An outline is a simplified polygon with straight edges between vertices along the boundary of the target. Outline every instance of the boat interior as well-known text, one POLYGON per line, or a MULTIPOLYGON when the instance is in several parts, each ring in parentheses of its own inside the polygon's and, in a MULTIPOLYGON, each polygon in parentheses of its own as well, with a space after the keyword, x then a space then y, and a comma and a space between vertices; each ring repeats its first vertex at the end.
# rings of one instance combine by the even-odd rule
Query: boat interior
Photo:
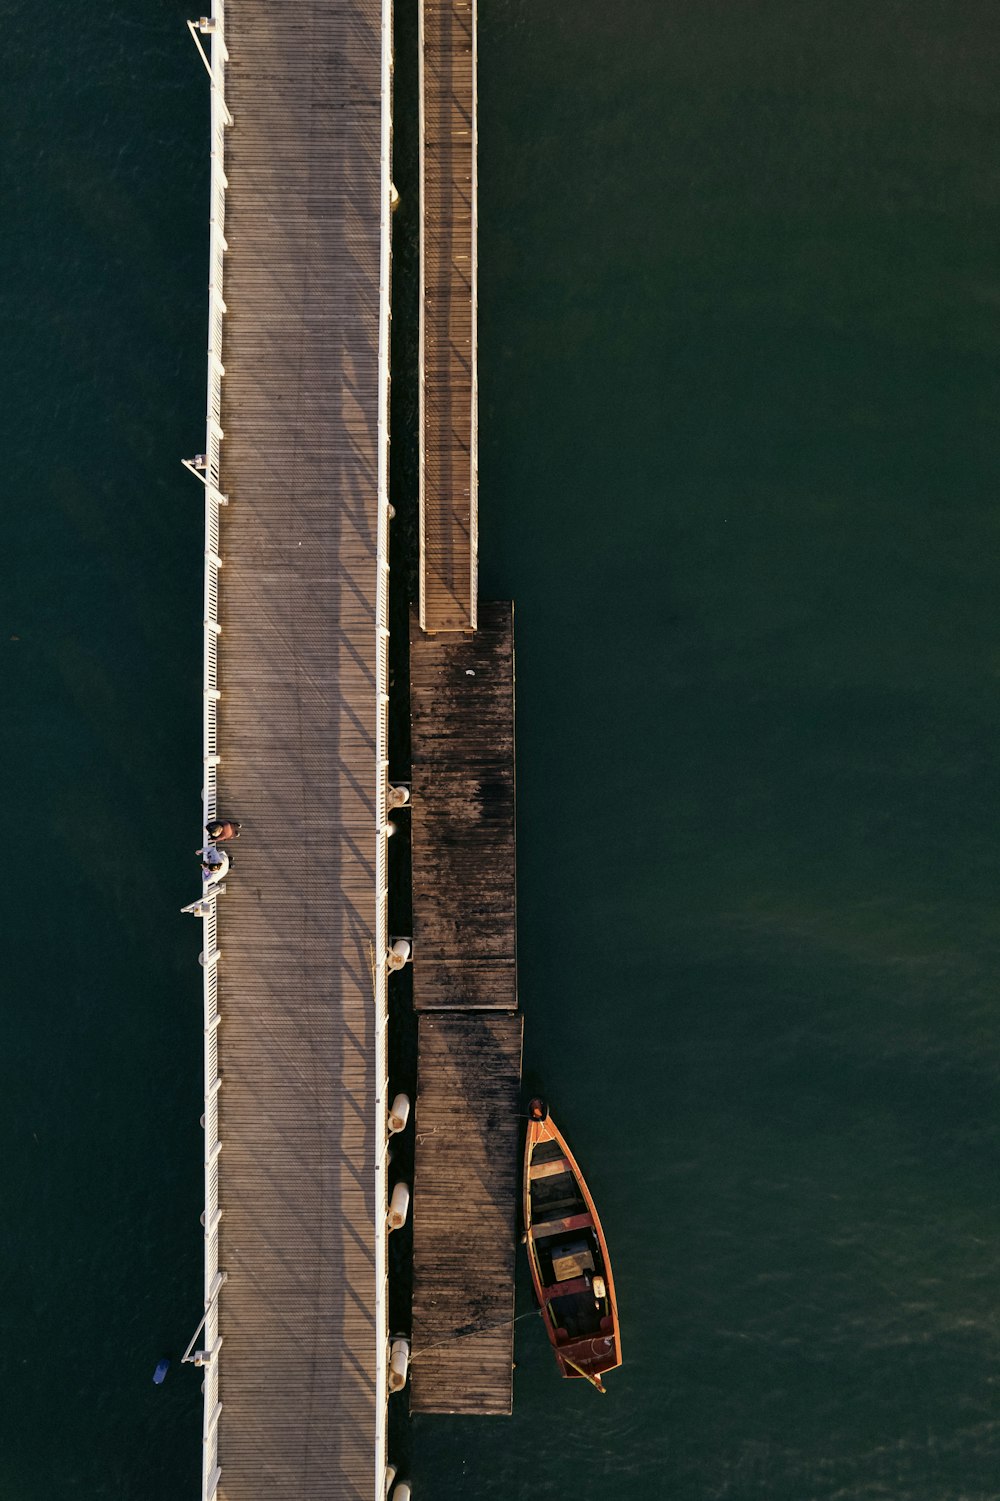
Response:
POLYGON ((543 1288, 553 1290, 547 1302, 557 1344, 564 1344, 610 1331, 613 1326, 599 1241, 592 1224, 566 1224, 576 1218, 590 1217, 588 1209, 569 1164, 557 1142, 543 1142, 533 1151, 529 1171, 529 1185, 534 1251, 543 1288), (552 1234, 537 1233, 552 1222, 552 1234))
POLYGON ((529 1175, 531 1214, 532 1222, 536 1224, 587 1212, 587 1207, 570 1167, 558 1143, 547 1140, 536 1146, 532 1154, 529 1175))

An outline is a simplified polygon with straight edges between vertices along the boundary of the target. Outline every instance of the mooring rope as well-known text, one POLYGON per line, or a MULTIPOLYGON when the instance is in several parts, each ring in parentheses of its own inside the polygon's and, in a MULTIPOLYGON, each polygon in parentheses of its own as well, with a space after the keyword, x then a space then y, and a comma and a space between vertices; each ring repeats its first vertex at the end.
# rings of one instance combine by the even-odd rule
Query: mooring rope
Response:
POLYGON ((433 1344, 423 1346, 419 1354, 411 1356, 409 1363, 411 1365, 424 1354, 441 1346, 457 1340, 488 1332, 494 1329, 511 1327, 527 1317, 540 1316, 542 1309, 532 1309, 511 1319, 506 1319, 492 1324, 482 1325, 472 1329, 463 1330, 433 1344))

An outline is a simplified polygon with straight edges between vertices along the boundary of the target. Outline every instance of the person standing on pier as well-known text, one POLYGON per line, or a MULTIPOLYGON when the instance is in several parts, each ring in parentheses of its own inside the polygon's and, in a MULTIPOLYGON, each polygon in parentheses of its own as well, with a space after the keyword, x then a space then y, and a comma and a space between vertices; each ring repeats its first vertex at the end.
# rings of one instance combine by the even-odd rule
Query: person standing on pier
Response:
POLYGON ((202 880, 205 887, 218 883, 225 877, 231 867, 231 862, 228 853, 224 851, 220 852, 212 846, 208 846, 197 852, 201 856, 202 880))
POLYGON ((230 819, 218 819, 209 822, 206 826, 206 832, 210 841, 215 843, 233 840, 240 837, 241 822, 230 819))

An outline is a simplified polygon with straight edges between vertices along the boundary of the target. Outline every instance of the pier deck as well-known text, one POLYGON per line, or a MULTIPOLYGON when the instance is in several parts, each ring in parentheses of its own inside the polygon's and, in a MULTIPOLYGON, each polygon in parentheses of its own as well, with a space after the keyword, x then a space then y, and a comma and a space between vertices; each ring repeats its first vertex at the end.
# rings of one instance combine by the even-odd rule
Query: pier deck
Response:
POLYGON ((208 1470, 205 1493, 229 1501, 371 1501, 384 1493, 384 1041, 385 853, 384 778, 385 470, 387 196, 386 61, 382 0, 233 1, 227 8, 227 102, 236 123, 226 137, 226 303, 220 487, 230 498, 221 518, 218 809, 244 822, 219 912, 219 1260, 227 1279, 219 1295, 218 1411, 206 1415, 206 1435, 217 1433, 218 1475, 208 1470))
POLYGON ((479 627, 475 635, 427 635, 411 620, 413 991, 419 1017, 413 1227, 413 1352, 411 1408, 414 1412, 503 1413, 511 1412, 516 1185, 522 1018, 517 1012, 516 957, 513 614, 510 602, 479 606, 479 627))
POLYGON ((480 608, 477 634, 427 637, 413 620, 411 628, 412 806, 412 847, 414 1003, 418 1011, 446 1008, 514 1010, 517 1004, 516 945, 514 706, 513 610, 510 603, 483 603, 480 608))
POLYGON ((420 624, 429 632, 470 630, 476 627, 477 589, 477 500, 476 236, 476 0, 420 0, 420 142, 421 182, 420 301, 420 624))
POLYGON ((513 1313, 516 1230, 518 1115, 523 1018, 518 1015, 426 1013, 419 1018, 419 1068, 414 1185, 414 1264, 411 1387, 411 1411, 424 1413, 509 1414, 512 1408, 513 1313))

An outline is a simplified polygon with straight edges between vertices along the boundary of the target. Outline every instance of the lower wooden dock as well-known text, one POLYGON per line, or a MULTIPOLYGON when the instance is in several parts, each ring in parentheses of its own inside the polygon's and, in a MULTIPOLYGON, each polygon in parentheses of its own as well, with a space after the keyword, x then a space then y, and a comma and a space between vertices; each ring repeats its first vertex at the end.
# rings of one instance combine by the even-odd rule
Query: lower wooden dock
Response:
POLYGON ((513 609, 508 602, 479 604, 477 633, 429 636, 413 621, 411 629, 413 984, 418 1020, 418 1067, 413 1214, 412 1411, 503 1415, 512 1409, 513 1312, 522 1017, 517 1013, 513 609))
POLYGON ((520 1080, 523 1018, 518 1014, 476 1012, 423 1014, 419 1021, 419 1061, 414 1188, 414 1271, 411 1380, 411 1411, 423 1413, 508 1414, 512 1411, 513 1322, 520 1080))
POLYGON ((514 676, 513 606, 508 602, 479 605, 479 627, 475 635, 426 635, 413 619, 411 627, 412 835, 414 1003, 418 1011, 441 1008, 514 1010, 517 1004, 516 951, 514 676))

